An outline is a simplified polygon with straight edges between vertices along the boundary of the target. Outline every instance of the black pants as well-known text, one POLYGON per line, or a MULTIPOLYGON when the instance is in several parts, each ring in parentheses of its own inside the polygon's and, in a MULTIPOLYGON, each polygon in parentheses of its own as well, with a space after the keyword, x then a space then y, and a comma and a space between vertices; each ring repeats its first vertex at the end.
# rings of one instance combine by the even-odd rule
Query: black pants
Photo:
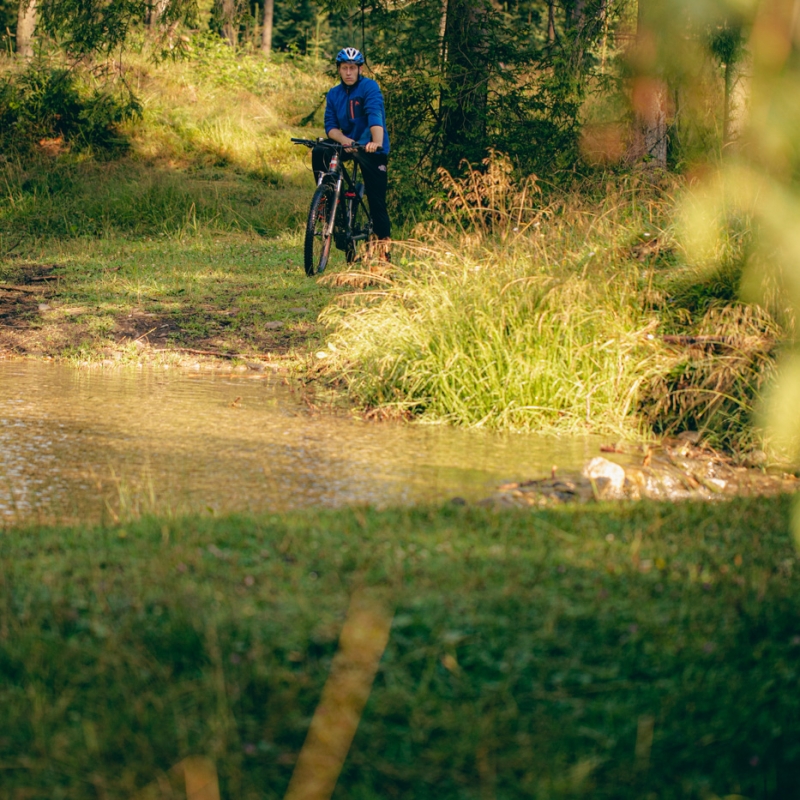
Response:
MULTIPOLYGON (((371 153, 359 152, 355 153, 342 153, 345 161, 356 159, 361 169, 375 234, 381 239, 390 238, 391 234, 391 225, 386 205, 388 155, 382 153, 371 153)), ((326 171, 333 152, 331 148, 318 146, 312 149, 312 165, 317 181, 321 172, 326 171)))

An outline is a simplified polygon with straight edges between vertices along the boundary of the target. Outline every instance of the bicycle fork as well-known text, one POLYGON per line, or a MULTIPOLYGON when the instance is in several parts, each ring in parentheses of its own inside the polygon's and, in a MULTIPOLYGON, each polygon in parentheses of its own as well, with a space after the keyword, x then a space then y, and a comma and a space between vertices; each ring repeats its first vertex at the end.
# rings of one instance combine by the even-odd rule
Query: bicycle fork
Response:
POLYGON ((325 232, 325 236, 328 237, 332 236, 336 217, 336 213, 341 193, 341 189, 343 180, 341 174, 336 181, 335 192, 331 209, 329 213, 329 218, 325 232))

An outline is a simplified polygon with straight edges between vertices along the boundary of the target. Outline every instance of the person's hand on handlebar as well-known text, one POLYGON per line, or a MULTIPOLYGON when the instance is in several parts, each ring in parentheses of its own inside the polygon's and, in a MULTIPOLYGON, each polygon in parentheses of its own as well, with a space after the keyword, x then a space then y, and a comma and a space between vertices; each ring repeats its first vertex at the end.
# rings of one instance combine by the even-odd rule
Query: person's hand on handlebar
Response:
POLYGON ((382 146, 373 141, 370 142, 362 146, 358 144, 355 140, 351 140, 349 144, 343 142, 346 152, 355 152, 359 147, 363 147, 363 150, 368 153, 374 153, 381 149, 382 146))

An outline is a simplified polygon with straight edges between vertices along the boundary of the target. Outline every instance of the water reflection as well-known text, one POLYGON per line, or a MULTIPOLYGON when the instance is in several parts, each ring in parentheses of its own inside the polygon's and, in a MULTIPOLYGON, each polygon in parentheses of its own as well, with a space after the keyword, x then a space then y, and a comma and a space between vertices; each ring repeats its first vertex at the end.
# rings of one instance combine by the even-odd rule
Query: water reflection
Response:
POLYGON ((279 379, 246 373, 218 374, 147 370, 112 371, 82 370, 40 362, 0 362, 0 522, 100 520, 153 511, 163 513, 285 510, 302 507, 365 504, 384 506, 443 501, 457 495, 471 501, 487 495, 498 482, 547 473, 554 462, 564 468, 576 466, 596 450, 596 442, 458 430, 442 427, 365 422, 349 416, 310 413, 279 379))

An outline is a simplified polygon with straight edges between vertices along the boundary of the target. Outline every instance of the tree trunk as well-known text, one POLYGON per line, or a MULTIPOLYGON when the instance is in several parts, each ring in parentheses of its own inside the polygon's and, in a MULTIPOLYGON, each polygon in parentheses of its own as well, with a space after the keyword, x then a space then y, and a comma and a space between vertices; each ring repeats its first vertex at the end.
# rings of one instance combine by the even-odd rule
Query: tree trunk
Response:
POLYGON ((723 146, 728 147, 735 147, 740 140, 746 126, 749 101, 751 78, 751 60, 746 49, 736 61, 725 65, 725 101, 723 131, 723 146))
POLYGON ((272 47, 272 35, 274 12, 274 0, 264 0, 263 13, 263 25, 261 49, 264 55, 270 55, 272 47))
POLYGON ((447 55, 442 96, 441 115, 443 138, 443 164, 450 170, 456 170, 463 158, 475 163, 485 156, 489 69, 486 36, 488 7, 485 0, 448 0, 446 15, 445 36, 447 55))
POLYGON ((221 4, 222 18, 222 30, 224 38, 227 40, 231 47, 235 48, 238 43, 238 27, 236 23, 237 11, 237 5, 236 0, 222 0, 221 4))
POLYGON ((551 44, 554 42, 556 37, 555 32, 555 0, 548 0, 548 40, 551 44))
POLYGON ((441 7, 440 25, 439 34, 439 41, 440 63, 443 69, 447 59, 447 43, 446 39, 447 21, 448 0, 442 0, 441 7))
POLYGON ((643 150, 642 155, 648 164, 665 169, 667 165, 667 87, 663 80, 655 79, 645 79, 637 82, 637 95, 636 105, 643 142, 643 150))
POLYGON ((155 0, 151 6, 149 12, 148 21, 148 25, 151 29, 155 29, 159 24, 168 4, 168 0, 155 0))
POLYGON ((29 59, 33 57, 33 37, 35 32, 37 17, 37 0, 19 0, 17 28, 16 33, 16 50, 19 57, 29 59))
POLYGON ((568 12, 569 20, 572 26, 578 29, 582 27, 585 21, 586 15, 585 0, 573 0, 572 5, 568 12))
POLYGON ((637 74, 634 80, 631 98, 636 122, 628 158, 633 161, 644 161, 648 166, 667 168, 667 124, 668 90, 667 84, 659 74, 655 61, 654 33, 647 24, 646 13, 646 0, 639 0, 638 6, 636 42, 631 60, 637 74))

